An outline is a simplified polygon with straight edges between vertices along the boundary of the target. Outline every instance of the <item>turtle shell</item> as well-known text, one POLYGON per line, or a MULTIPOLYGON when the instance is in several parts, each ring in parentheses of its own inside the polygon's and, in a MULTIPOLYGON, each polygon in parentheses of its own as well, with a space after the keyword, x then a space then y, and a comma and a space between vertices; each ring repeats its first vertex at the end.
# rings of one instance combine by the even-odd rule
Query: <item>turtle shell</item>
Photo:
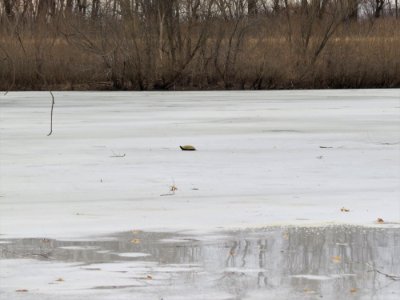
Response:
POLYGON ((184 145, 179 147, 182 149, 180 150, 185 151, 195 151, 196 149, 194 146, 190 145, 184 145))

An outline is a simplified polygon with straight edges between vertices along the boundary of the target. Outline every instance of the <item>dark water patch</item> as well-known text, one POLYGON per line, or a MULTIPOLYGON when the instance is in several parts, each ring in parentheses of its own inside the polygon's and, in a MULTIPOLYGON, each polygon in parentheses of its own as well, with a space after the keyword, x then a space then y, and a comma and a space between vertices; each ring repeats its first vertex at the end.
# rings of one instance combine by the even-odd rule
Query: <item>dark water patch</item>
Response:
MULTIPOLYGON (((179 285, 181 296, 191 296, 195 293, 210 291, 228 294, 234 299, 393 299, 400 297, 400 230, 393 228, 368 228, 352 226, 332 226, 320 228, 310 228, 288 227, 234 231, 195 236, 177 233, 157 233, 136 231, 120 233, 97 241, 61 241, 45 239, 25 239, 7 240, 8 244, 0 244, 1 259, 20 258, 33 258, 38 260, 72 262, 81 263, 83 269, 88 271, 88 276, 93 272, 101 272, 102 264, 117 263, 134 263, 118 270, 119 274, 133 278, 143 278, 142 272, 151 272, 151 276, 145 280, 153 280, 153 284, 149 289, 157 290, 157 284, 153 279, 168 275, 168 281, 162 282, 164 292, 169 285, 172 290, 179 285), (152 264, 147 270, 143 270, 148 264, 152 264)), ((97 290, 110 289, 135 290, 135 284, 120 284, 92 287, 97 290)))
MULTIPOLYGON (((175 234, 168 233, 128 232, 124 232, 112 236, 108 238, 102 238, 98 240, 61 241, 52 239, 46 239, 30 238, 24 239, 6 240, 7 244, 0 244, 1 254, 0 258, 33 258, 41 260, 52 260, 66 262, 79 262, 84 264, 88 264, 110 262, 118 260, 130 260, 139 258, 142 260, 149 256, 156 257, 160 255, 159 246, 161 239, 175 237, 175 234), (123 253, 139 253, 148 254, 147 256, 141 255, 134 257, 124 256, 123 253)), ((169 245, 171 248, 175 245, 169 245)))

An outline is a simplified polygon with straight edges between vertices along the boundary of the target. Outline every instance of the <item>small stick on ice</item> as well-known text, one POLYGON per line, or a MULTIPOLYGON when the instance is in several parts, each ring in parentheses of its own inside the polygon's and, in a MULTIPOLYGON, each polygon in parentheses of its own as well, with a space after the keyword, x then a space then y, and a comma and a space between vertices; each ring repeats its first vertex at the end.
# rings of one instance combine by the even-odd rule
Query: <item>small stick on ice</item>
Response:
POLYGON ((51 93, 52 101, 51 107, 50 118, 50 131, 47 136, 50 136, 52 134, 53 128, 53 113, 55 101, 54 100, 54 96, 52 92, 52 91, 49 90, 50 95, 51 93))
POLYGON ((396 281, 400 280, 400 275, 389 274, 381 271, 373 267, 372 265, 368 264, 367 264, 368 266, 372 268, 372 269, 367 272, 375 272, 393 280, 396 281))
POLYGON ((127 155, 125 153, 121 155, 122 154, 118 154, 116 153, 112 150, 110 151, 114 154, 113 155, 109 157, 117 157, 122 158, 120 157, 124 157, 127 155))

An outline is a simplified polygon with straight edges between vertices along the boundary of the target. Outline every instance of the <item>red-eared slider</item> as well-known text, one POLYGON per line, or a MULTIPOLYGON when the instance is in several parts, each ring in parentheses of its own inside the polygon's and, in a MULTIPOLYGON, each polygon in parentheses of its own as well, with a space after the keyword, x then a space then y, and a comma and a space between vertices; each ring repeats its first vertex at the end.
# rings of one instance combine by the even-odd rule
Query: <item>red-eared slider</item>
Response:
POLYGON ((190 145, 184 145, 179 147, 182 149, 180 150, 185 151, 195 151, 196 149, 194 146, 190 145))

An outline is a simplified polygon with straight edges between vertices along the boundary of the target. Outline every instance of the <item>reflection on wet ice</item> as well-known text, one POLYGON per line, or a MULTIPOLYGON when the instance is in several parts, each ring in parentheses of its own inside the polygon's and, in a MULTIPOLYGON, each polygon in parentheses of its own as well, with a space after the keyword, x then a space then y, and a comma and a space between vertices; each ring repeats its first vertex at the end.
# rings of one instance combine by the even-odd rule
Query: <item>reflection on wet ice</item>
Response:
POLYGON ((129 293, 141 293, 146 289, 146 296, 164 294, 166 299, 172 299, 176 296, 189 297, 211 295, 224 295, 230 299, 264 299, 270 297, 277 299, 361 299, 374 297, 388 299, 400 297, 400 281, 384 274, 400 274, 400 229, 388 228, 383 229, 348 226, 332 226, 320 228, 310 228, 288 227, 226 232, 222 235, 196 236, 175 233, 129 232, 118 234, 109 239, 86 241, 65 241, 34 239, 8 240, 0 244, 1 259, 18 258, 33 258, 38 260, 72 262, 80 263, 82 269, 88 272, 112 270, 136 281, 131 284, 99 285, 91 287, 99 291, 114 288, 122 289, 129 293))

